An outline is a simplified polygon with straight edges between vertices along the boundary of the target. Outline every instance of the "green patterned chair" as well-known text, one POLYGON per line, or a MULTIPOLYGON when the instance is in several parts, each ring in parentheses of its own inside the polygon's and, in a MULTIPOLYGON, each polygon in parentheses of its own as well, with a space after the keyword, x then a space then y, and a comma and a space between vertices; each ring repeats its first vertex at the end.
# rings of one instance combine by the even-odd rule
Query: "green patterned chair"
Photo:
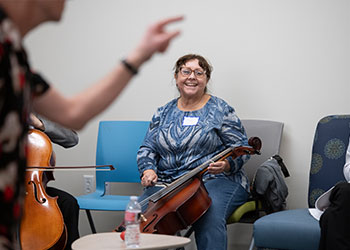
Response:
MULTIPOLYGON (((310 208, 314 207, 315 202, 319 196, 340 181, 344 181, 343 168, 345 161, 346 150, 348 146, 350 131, 350 115, 331 115, 323 118, 318 122, 314 138, 309 179, 308 203, 310 208)), ((259 219, 254 223, 253 230, 254 241, 256 247, 265 249, 267 248, 272 249, 317 250, 319 245, 320 233, 319 222, 310 215, 308 209, 300 209, 288 210, 270 214, 259 219)))

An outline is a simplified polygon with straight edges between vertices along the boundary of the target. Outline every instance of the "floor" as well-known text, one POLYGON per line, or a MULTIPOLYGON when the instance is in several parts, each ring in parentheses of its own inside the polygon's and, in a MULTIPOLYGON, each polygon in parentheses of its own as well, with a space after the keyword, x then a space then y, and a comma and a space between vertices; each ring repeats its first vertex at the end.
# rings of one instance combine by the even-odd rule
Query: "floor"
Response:
MULTIPOLYGON (((238 224, 234 224, 228 225, 227 229, 228 237, 228 249, 226 250, 248 250, 250 246, 251 240, 252 230, 252 226, 251 224, 247 224, 237 223, 238 224)), ((184 250, 197 250, 194 241, 193 233, 190 238, 191 238, 191 242, 190 245, 186 246, 184 250)))

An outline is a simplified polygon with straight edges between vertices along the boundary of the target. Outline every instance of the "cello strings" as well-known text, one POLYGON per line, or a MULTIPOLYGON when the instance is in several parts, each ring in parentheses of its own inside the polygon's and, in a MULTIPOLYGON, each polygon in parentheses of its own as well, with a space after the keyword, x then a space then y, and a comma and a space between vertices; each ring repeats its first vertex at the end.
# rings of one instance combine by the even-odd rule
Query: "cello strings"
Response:
POLYGON ((233 150, 232 148, 227 148, 227 149, 221 152, 205 162, 199 166, 195 168, 188 173, 182 176, 176 180, 166 187, 160 190, 141 201, 140 204, 142 206, 146 204, 150 199, 154 202, 158 201, 160 199, 180 186, 191 178, 207 168, 209 164, 216 161, 233 150))

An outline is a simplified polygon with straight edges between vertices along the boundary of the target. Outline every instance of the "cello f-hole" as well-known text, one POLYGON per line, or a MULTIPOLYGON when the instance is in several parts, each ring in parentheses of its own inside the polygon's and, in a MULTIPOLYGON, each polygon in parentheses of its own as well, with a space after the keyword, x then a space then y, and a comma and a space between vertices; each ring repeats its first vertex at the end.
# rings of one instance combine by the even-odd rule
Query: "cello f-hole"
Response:
POLYGON ((35 182, 31 181, 28 182, 29 185, 32 184, 34 189, 34 194, 35 198, 38 203, 43 204, 47 201, 46 200, 44 197, 42 200, 42 202, 38 197, 37 184, 36 186, 35 182))
POLYGON ((152 225, 153 221, 157 219, 158 215, 159 214, 154 214, 152 215, 153 217, 151 221, 149 218, 145 220, 148 221, 149 221, 147 225, 143 228, 143 232, 148 232, 150 231, 148 227, 152 225))

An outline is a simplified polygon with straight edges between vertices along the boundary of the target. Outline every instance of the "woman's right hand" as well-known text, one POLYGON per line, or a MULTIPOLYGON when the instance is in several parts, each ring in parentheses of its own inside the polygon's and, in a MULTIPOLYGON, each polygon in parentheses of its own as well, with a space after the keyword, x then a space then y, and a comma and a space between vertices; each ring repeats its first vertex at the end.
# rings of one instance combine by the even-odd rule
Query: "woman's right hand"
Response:
POLYGON ((154 170, 150 169, 143 171, 143 175, 141 180, 141 184, 145 187, 150 186, 154 186, 157 181, 158 178, 157 175, 154 170))

